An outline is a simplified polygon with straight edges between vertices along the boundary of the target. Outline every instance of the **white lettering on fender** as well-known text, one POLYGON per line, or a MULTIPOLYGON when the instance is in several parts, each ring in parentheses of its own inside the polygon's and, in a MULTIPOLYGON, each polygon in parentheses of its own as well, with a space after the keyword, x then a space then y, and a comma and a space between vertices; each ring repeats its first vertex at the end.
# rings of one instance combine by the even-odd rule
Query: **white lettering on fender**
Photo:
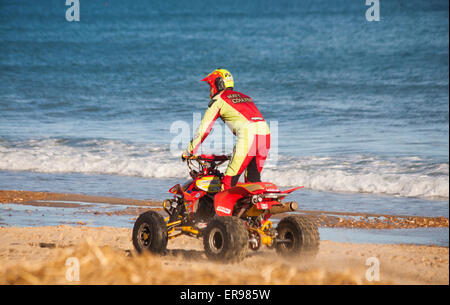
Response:
POLYGON ((226 214, 230 214, 231 212, 231 210, 226 208, 222 206, 218 206, 217 209, 217 211, 222 212, 226 214))

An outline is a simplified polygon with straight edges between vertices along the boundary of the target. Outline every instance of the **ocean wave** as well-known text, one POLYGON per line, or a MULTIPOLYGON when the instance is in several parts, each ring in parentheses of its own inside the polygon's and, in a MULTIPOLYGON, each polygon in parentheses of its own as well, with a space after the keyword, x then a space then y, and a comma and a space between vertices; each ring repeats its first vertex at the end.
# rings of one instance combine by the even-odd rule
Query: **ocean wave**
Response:
POLYGON ((444 176, 432 177, 425 175, 409 175, 405 174, 401 175, 386 175, 381 173, 353 174, 337 170, 307 171, 297 170, 266 170, 263 174, 263 179, 273 182, 279 186, 283 186, 302 185, 306 188, 319 191, 381 194, 406 197, 424 197, 449 198, 449 178, 444 176))
MULTIPOLYGON (((276 163, 272 156, 265 167, 262 178, 283 187, 302 185, 311 190, 337 192, 383 194, 395 196, 433 198, 449 198, 449 163, 437 163, 415 156, 410 157, 384 158, 377 156, 359 155, 349 156, 305 156, 301 157, 279 156, 276 163)), ((21 142, 3 142, 0 147, 0 170, 27 171, 50 173, 88 173, 133 176, 152 178, 188 178, 188 171, 185 164, 180 161, 180 152, 171 153, 168 146, 159 145, 128 143, 110 140, 85 139, 76 141, 56 139, 37 139, 21 142)))

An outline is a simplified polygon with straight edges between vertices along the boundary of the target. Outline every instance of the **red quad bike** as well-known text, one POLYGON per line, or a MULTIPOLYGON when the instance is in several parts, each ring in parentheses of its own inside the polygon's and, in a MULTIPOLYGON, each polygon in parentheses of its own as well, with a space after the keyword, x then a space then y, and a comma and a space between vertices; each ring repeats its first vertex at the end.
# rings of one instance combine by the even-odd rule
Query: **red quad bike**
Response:
POLYGON ((177 184, 168 191, 174 195, 172 199, 168 199, 163 202, 163 208, 168 215, 165 219, 158 213, 154 211, 146 211, 138 217, 134 225, 132 238, 134 246, 139 253, 145 250, 161 254, 165 252, 168 241, 184 234, 198 238, 202 237, 205 251, 208 258, 216 261, 229 262, 236 262, 241 260, 247 255, 247 249, 257 250, 263 245, 275 249, 280 254, 290 256, 313 256, 317 253, 319 246, 319 235, 316 223, 305 216, 293 215, 282 218, 275 229, 269 219, 274 214, 295 211, 298 206, 296 202, 281 202, 291 192, 303 187, 298 187, 283 191, 279 190, 277 186, 269 182, 241 183, 221 193, 221 179, 224 175, 216 168, 231 158, 225 155, 200 155, 187 158, 187 164, 192 178, 183 185, 177 184))

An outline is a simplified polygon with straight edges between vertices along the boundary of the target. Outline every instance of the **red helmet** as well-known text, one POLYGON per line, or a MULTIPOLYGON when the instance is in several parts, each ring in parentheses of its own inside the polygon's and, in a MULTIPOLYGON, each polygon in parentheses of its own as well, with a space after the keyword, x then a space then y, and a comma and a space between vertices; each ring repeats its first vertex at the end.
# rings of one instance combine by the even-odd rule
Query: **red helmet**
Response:
POLYGON ((202 81, 206 81, 210 86, 210 98, 212 98, 219 92, 227 88, 233 88, 234 86, 234 82, 233 77, 230 72, 224 69, 217 69, 205 77, 202 81))

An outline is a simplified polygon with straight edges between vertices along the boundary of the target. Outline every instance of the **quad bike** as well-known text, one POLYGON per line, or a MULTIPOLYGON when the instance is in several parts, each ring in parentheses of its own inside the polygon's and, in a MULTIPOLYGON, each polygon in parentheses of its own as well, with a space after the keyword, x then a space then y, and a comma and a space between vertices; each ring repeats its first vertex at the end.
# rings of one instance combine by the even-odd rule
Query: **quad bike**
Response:
POLYGON ((221 191, 221 180, 223 176, 218 169, 220 165, 229 160, 229 156, 223 155, 201 155, 185 158, 192 178, 183 185, 177 184, 168 191, 174 194, 173 199, 168 199, 163 202, 163 208, 168 215, 165 219, 156 211, 146 211, 138 217, 134 225, 132 238, 134 246, 139 253, 145 250, 161 254, 165 252, 168 241, 182 235, 187 235, 202 238, 206 255, 209 259, 226 262, 234 262, 242 260, 246 255, 248 249, 256 251, 263 245, 276 250, 280 254, 290 256, 313 256, 317 253, 319 245, 319 234, 316 224, 305 216, 293 215, 282 218, 275 229, 269 219, 272 214, 282 213, 296 210, 298 206, 296 202, 281 202, 291 192, 303 187, 298 187, 283 191, 279 190, 277 186, 269 182, 241 183, 225 191, 221 191))

